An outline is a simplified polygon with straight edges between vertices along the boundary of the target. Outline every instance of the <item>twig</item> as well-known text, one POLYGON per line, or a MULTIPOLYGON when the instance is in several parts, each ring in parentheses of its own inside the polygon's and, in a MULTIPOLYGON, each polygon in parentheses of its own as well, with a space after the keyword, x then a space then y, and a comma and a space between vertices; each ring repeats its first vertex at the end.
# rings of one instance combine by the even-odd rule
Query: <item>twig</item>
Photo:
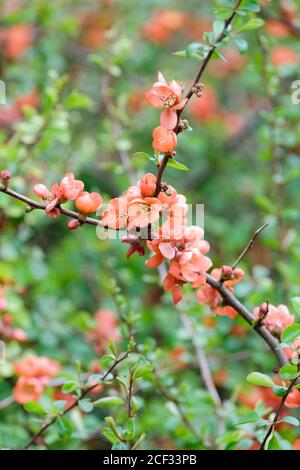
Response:
MULTIPOLYGON (((23 202, 29 206, 32 209, 46 210, 46 205, 41 203, 36 202, 36 201, 21 194, 8 188, 6 188, 0 185, 0 192, 7 194, 7 195, 23 202)), ((63 207, 59 206, 58 208, 61 214, 75 219, 79 219, 79 215, 77 212, 63 208, 63 207)), ((105 227, 105 225, 99 220, 89 217, 85 218, 85 223, 88 224, 101 227, 105 227)))
MULTIPOLYGON (((179 133, 179 129, 178 125, 182 114, 194 93, 193 91, 194 87, 198 84, 210 61, 217 47, 217 44, 225 38, 228 32, 228 28, 231 24, 235 17, 242 0, 238 0, 229 18, 225 21, 224 28, 222 32, 215 40, 205 58, 202 63, 194 80, 189 90, 186 95, 187 100, 183 109, 177 111, 177 125, 174 131, 177 135, 179 133)), ((156 180, 156 190, 154 194, 154 198, 158 195, 161 189, 161 185, 163 174, 165 170, 169 160, 172 156, 169 154, 165 154, 162 160, 158 169, 156 180)))
POLYGON ((282 411, 288 396, 292 390, 294 385, 295 385, 298 380, 299 377, 296 377, 296 378, 292 380, 287 390, 285 395, 281 398, 281 401, 274 418, 272 423, 269 428, 262 442, 261 446, 259 450, 265 450, 265 446, 268 440, 268 439, 274 430, 276 425, 277 425, 281 412, 282 411))
POLYGON ((206 273, 206 279, 207 283, 213 287, 219 292, 226 304, 230 306, 236 310, 240 316, 242 316, 255 332, 257 332, 261 337, 268 345, 277 359, 279 364, 282 366, 290 363, 285 353, 279 348, 278 350, 279 342, 264 326, 255 327, 255 320, 252 314, 220 281, 216 281, 210 274, 206 273))
MULTIPOLYGON (((54 416, 51 420, 44 424, 32 437, 24 447, 24 450, 27 450, 36 440, 39 437, 53 424, 54 424, 59 416, 64 416, 68 413, 74 408, 78 406, 79 401, 83 399, 90 392, 100 384, 98 382, 84 390, 81 394, 70 406, 66 408, 62 414, 54 416)), ((101 379, 103 382, 115 368, 123 361, 127 358, 131 351, 127 351, 127 352, 113 363, 113 364, 103 376, 101 379)))
POLYGON ((266 223, 263 225, 255 231, 247 245, 234 263, 233 262, 232 269, 235 269, 242 259, 248 252, 253 246, 257 236, 270 224, 266 223))

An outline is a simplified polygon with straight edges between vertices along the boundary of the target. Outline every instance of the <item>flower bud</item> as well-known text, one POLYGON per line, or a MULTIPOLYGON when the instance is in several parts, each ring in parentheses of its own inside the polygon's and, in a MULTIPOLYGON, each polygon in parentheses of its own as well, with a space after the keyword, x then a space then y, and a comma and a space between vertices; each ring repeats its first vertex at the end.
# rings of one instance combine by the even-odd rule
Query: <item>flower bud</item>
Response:
POLYGON ((73 230, 77 229, 80 225, 80 224, 79 220, 75 219, 73 219, 68 222, 67 226, 69 230, 73 230))
POLYGON ((0 179, 2 179, 4 181, 8 181, 11 177, 11 175, 9 171, 8 170, 4 170, 0 172, 0 179))

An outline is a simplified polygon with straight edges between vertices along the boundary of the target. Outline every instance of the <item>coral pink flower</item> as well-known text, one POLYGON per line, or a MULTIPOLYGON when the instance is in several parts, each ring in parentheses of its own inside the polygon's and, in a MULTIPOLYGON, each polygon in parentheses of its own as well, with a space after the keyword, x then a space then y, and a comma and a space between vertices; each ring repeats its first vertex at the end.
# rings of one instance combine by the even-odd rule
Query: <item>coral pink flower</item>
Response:
POLYGON ((77 209, 83 214, 89 214, 97 211, 102 204, 103 203, 103 199, 100 194, 99 194, 95 192, 90 193, 88 192, 83 192, 76 200, 75 204, 77 209))
POLYGON ((45 357, 29 356, 14 362, 14 367, 16 374, 21 376, 28 377, 37 377, 35 378, 44 377, 51 377, 59 372, 60 366, 58 362, 54 360, 45 357))
MULTIPOLYGON (((284 305, 280 305, 276 307, 271 304, 269 304, 268 312, 266 316, 263 321, 264 326, 271 332, 279 335, 290 325, 294 322, 294 316, 289 312, 288 308, 284 305)), ((258 320, 260 316, 260 307, 254 308, 253 314, 256 320, 258 320)))
POLYGON ((164 107, 173 110, 181 110, 185 105, 188 99, 182 99, 182 89, 180 85, 174 79, 169 85, 160 71, 158 73, 158 81, 154 83, 152 87, 146 94, 146 99, 150 105, 156 108, 160 108, 164 107))
POLYGON ((82 193, 84 189, 84 184, 83 182, 79 180, 75 180, 74 174, 70 172, 68 173, 67 173, 65 177, 61 180, 60 187, 61 194, 63 199, 70 200, 74 200, 78 198, 82 193))
POLYGON ((46 203, 46 214, 51 218, 55 218, 59 216, 60 212, 57 206, 61 203, 61 194, 60 189, 58 184, 53 184, 50 191, 44 184, 38 184, 33 187, 33 191, 35 195, 41 199, 46 203))
POLYGON ((300 406, 300 392, 298 389, 294 389, 288 396, 285 403, 288 408, 299 408, 300 406))
POLYGON ((110 199, 107 210, 103 212, 102 217, 102 221, 104 225, 112 229, 119 229, 123 228, 127 226, 128 220, 128 202, 126 197, 118 197, 120 198, 110 199))
POLYGON ((3 44, 3 50, 5 56, 11 59, 16 59, 20 57, 27 49, 31 47, 33 39, 33 29, 31 25, 27 24, 20 24, 9 27, 10 28, 1 32, 0 39, 3 44))
POLYGON ((170 291, 172 292, 173 302, 175 305, 181 301, 183 297, 183 292, 182 294, 183 288, 182 283, 178 282, 171 274, 168 274, 164 280, 163 285, 163 286, 166 291, 170 291))
POLYGON ((43 383, 37 378, 33 377, 21 376, 17 381, 16 385, 13 390, 13 395, 15 399, 18 403, 23 404, 33 401, 38 401, 43 393, 44 387, 43 383))
MULTIPOLYGON (((223 300, 218 291, 211 286, 206 283, 198 290, 196 294, 196 298, 200 304, 204 305, 206 304, 210 306, 213 313, 220 315, 225 315, 234 318, 237 316, 237 312, 230 306, 223 304, 223 300)), ((237 283, 242 279, 244 274, 242 270, 238 268, 234 270, 226 266, 221 267, 223 268, 214 269, 211 273, 211 275, 215 280, 220 281, 224 275, 224 273, 230 272, 230 276, 226 276, 223 283, 232 293, 233 289, 233 286, 237 283)))
POLYGON ((177 135, 172 131, 167 129, 162 126, 161 126, 154 128, 153 135, 153 140, 152 145, 155 151, 165 153, 170 153, 174 151, 177 145, 177 135))
POLYGON ((150 197, 135 199, 131 201, 128 207, 128 211, 129 223, 128 228, 130 229, 135 226, 142 228, 155 223, 159 218, 160 213, 161 209, 161 205, 160 201, 156 198, 150 197))
POLYGON ((146 173, 140 181, 139 183, 139 187, 141 192, 142 197, 148 197, 152 196, 155 192, 156 188, 156 176, 151 173, 146 173))
POLYGON ((279 68, 288 65, 295 65, 299 64, 299 57, 297 53, 292 49, 288 46, 282 45, 278 46, 276 46, 272 48, 271 53, 271 61, 274 66, 279 68))
POLYGON ((154 15, 144 24, 143 29, 143 34, 146 39, 157 44, 164 44, 168 43, 174 33, 179 30, 183 27, 186 21, 186 15, 181 11, 170 9, 160 10, 155 11, 154 15))
POLYGON ((175 128, 177 124, 177 116, 176 111, 183 109, 186 103, 187 103, 187 99, 182 99, 182 87, 174 79, 169 85, 166 81, 164 77, 161 72, 158 72, 158 80, 146 94, 146 99, 150 105, 156 108, 160 108, 165 107, 167 109, 161 113, 160 120, 161 125, 166 129, 171 130, 175 128))

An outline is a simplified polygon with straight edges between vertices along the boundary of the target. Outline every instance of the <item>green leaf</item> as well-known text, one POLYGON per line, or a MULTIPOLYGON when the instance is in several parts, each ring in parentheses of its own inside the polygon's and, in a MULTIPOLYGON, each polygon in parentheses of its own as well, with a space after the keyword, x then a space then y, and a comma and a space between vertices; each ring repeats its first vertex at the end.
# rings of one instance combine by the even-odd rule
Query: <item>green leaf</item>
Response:
POLYGON ((259 416, 254 412, 250 412, 240 418, 235 424, 236 425, 240 425, 252 422, 256 422, 258 420, 259 416))
POLYGON ((279 372, 280 377, 284 380, 292 380, 298 376, 300 375, 300 374, 297 367, 293 365, 289 364, 282 367, 279 372))
POLYGON ((292 304, 295 311, 297 315, 300 315, 300 297, 295 297, 291 299, 292 304))
POLYGON ((99 362, 100 368, 104 370, 105 369, 111 367, 112 365, 115 361, 115 357, 112 355, 105 355, 101 357, 99 362))
POLYGON ((278 440, 277 436, 273 433, 272 433, 269 438, 266 444, 265 449, 270 450, 280 450, 281 448, 281 447, 278 440))
POLYGON ((255 30, 263 26, 264 22, 264 20, 257 18, 253 18, 243 25, 237 32, 241 33, 242 32, 246 32, 250 31, 255 30))
POLYGON ((78 403, 78 405, 81 410, 82 411, 86 413, 90 413, 93 409, 93 403, 89 401, 85 400, 79 400, 78 403))
POLYGON ((173 159, 169 159, 168 164, 168 166, 175 168, 182 171, 189 171, 189 168, 185 165, 173 159))
POLYGON ((64 101, 64 104, 65 108, 70 110, 77 109, 90 109, 92 105, 92 101, 91 100, 88 96, 83 94, 76 90, 73 90, 67 97, 64 101))
POLYGON ((248 42, 244 39, 240 37, 235 37, 234 39, 240 53, 242 55, 246 53, 248 49, 248 42))
POLYGON ((271 378, 266 375, 259 372, 251 372, 247 377, 247 381, 250 383, 261 386, 266 387, 272 387, 275 385, 271 378))
POLYGON ((134 439, 135 433, 135 417, 134 419, 133 417, 129 419, 127 424, 127 428, 124 436, 127 441, 130 441, 134 439))
POLYGON ((215 38, 216 39, 218 39, 222 34, 224 30, 225 24, 225 22, 223 21, 217 20, 213 22, 213 30, 215 38))
POLYGON ((119 441, 115 443, 114 443, 112 447, 112 450, 128 450, 127 445, 126 443, 119 441))
POLYGON ((290 343, 297 339, 299 336, 300 338, 300 324, 293 324, 285 329, 282 334, 281 337, 281 341, 283 342, 290 343))
POLYGON ((47 412, 41 404, 34 402, 29 402, 24 404, 24 409, 30 413, 39 416, 44 416, 48 413, 47 412))
POLYGON ((276 385, 273 387, 273 391, 275 395, 281 397, 285 395, 287 390, 286 388, 281 386, 276 385))
POLYGON ((226 8, 231 9, 234 7, 234 1, 232 0, 219 0, 220 5, 221 5, 226 8))
POLYGON ((294 426, 298 427, 300 423, 298 419, 292 416, 285 416, 284 418, 279 421, 282 422, 290 424, 294 426))
POLYGON ((111 429, 104 426, 101 426, 101 430, 103 434, 106 438, 107 440, 113 444, 120 442, 119 439, 111 429))
POLYGON ((93 406, 96 407, 104 407, 119 406, 124 404, 124 400, 120 397, 116 396, 108 396, 99 399, 93 402, 93 406))
POLYGON ((132 157, 136 157, 150 159, 151 157, 148 153, 144 152, 137 152, 133 154, 132 157))
POLYGON ((57 426, 58 430, 58 433, 60 437, 69 437, 72 435, 73 429, 73 425, 69 418, 68 418, 65 416, 59 416, 56 421, 57 426))
POLYGON ((242 9, 248 11, 256 13, 260 11, 260 9, 261 9, 259 4, 251 1, 244 4, 242 4, 242 9))
POLYGON ((80 387, 78 383, 78 382, 73 381, 69 381, 65 383, 64 383, 62 387, 62 392, 65 394, 69 394, 81 388, 80 387))
POLYGON ((223 21, 228 19, 230 15, 231 14, 229 10, 225 8, 216 8, 213 10, 214 16, 217 20, 223 21))
POLYGON ((115 435, 118 439, 118 440, 122 440, 122 436, 120 436, 120 433, 115 422, 114 418, 111 416, 107 416, 109 417, 105 417, 105 421, 108 425, 111 430, 115 435))

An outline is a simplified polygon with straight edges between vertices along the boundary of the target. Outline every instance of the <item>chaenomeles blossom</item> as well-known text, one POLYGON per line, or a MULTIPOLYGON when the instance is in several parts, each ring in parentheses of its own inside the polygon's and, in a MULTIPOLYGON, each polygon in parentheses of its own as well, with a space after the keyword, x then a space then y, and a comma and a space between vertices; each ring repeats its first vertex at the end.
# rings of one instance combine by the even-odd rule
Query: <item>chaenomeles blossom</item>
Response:
MULTIPOLYGON (((280 336, 283 331, 294 322, 294 317, 289 311, 286 305, 280 305, 277 307, 269 303, 267 313, 265 317, 262 322, 267 329, 272 333, 280 336)), ((263 305, 254 309, 253 314, 256 320, 260 320, 261 311, 261 307, 267 308, 267 304, 263 304, 263 305)))
MULTIPOLYGON (((210 306, 213 313, 220 315, 225 315, 235 319, 238 313, 231 306, 224 304, 223 298, 216 289, 206 283, 197 291, 196 298, 200 304, 204 305, 206 304, 210 306)), ((233 292, 233 286, 239 282, 243 278, 244 274, 242 270, 238 268, 233 270, 232 268, 227 266, 222 266, 224 267, 215 269, 211 272, 211 276, 217 281, 224 280, 223 284, 229 291, 233 292)))
POLYGON ((150 197, 141 198, 135 199, 130 202, 128 206, 128 215, 129 219, 128 228, 129 230, 135 227, 143 228, 153 224, 159 220, 161 209, 161 204, 158 198, 150 197))
POLYGON ((96 192, 88 193, 90 192, 83 192, 76 200, 75 205, 79 212, 85 215, 95 212, 99 209, 103 202, 103 199, 101 195, 96 192))
POLYGON ((23 404, 34 401, 38 401, 42 395, 45 386, 42 381, 38 378, 32 377, 24 377, 19 378, 13 390, 13 395, 15 399, 19 404, 23 404))
POLYGON ((124 196, 117 198, 111 199, 108 204, 108 209, 103 212, 102 217, 102 221, 104 225, 112 229, 117 230, 122 229, 127 227, 128 219, 128 199, 124 196))
POLYGON ((138 184, 141 194, 142 197, 149 197, 153 196, 156 190, 156 177, 154 174, 150 173, 146 173, 139 182, 138 184))
POLYGON ((20 376, 18 379, 13 391, 14 397, 18 403, 23 404, 29 401, 38 401, 48 383, 50 378, 58 373, 60 369, 60 364, 56 361, 45 357, 29 356, 25 358, 14 362, 14 367, 16 374, 20 376))
POLYGON ((56 184, 52 185, 50 190, 43 184, 37 184, 33 187, 33 191, 36 196, 43 200, 46 204, 46 212, 49 217, 54 218, 58 217, 60 213, 58 206, 68 200, 75 200, 83 193, 84 187, 84 183, 79 180, 75 180, 74 174, 69 172, 61 181, 60 184, 56 184))
POLYGON ((183 109, 187 102, 187 98, 182 99, 182 88, 179 83, 174 80, 168 84, 161 72, 158 72, 158 81, 154 83, 150 90, 146 94, 146 99, 150 105, 156 108, 167 108, 161 113, 160 122, 163 127, 169 130, 175 129, 178 120, 176 111, 183 109))
POLYGON ((171 130, 169 130, 162 126, 157 126, 153 131, 153 140, 152 144, 153 148, 155 151, 169 154, 173 152, 175 149, 177 145, 177 135, 171 130))
POLYGON ((183 237, 179 240, 166 240, 162 238, 148 241, 148 247, 155 253, 152 257, 146 261, 146 265, 153 269, 157 267, 166 259, 170 261, 169 271, 163 282, 163 286, 166 291, 172 291, 173 301, 176 305, 182 298, 182 291, 184 283, 190 283, 193 288, 198 287, 206 282, 206 278, 205 274, 211 266, 212 262, 206 255, 209 250, 209 244, 203 239, 204 231, 199 227, 192 226, 184 229, 183 237))

